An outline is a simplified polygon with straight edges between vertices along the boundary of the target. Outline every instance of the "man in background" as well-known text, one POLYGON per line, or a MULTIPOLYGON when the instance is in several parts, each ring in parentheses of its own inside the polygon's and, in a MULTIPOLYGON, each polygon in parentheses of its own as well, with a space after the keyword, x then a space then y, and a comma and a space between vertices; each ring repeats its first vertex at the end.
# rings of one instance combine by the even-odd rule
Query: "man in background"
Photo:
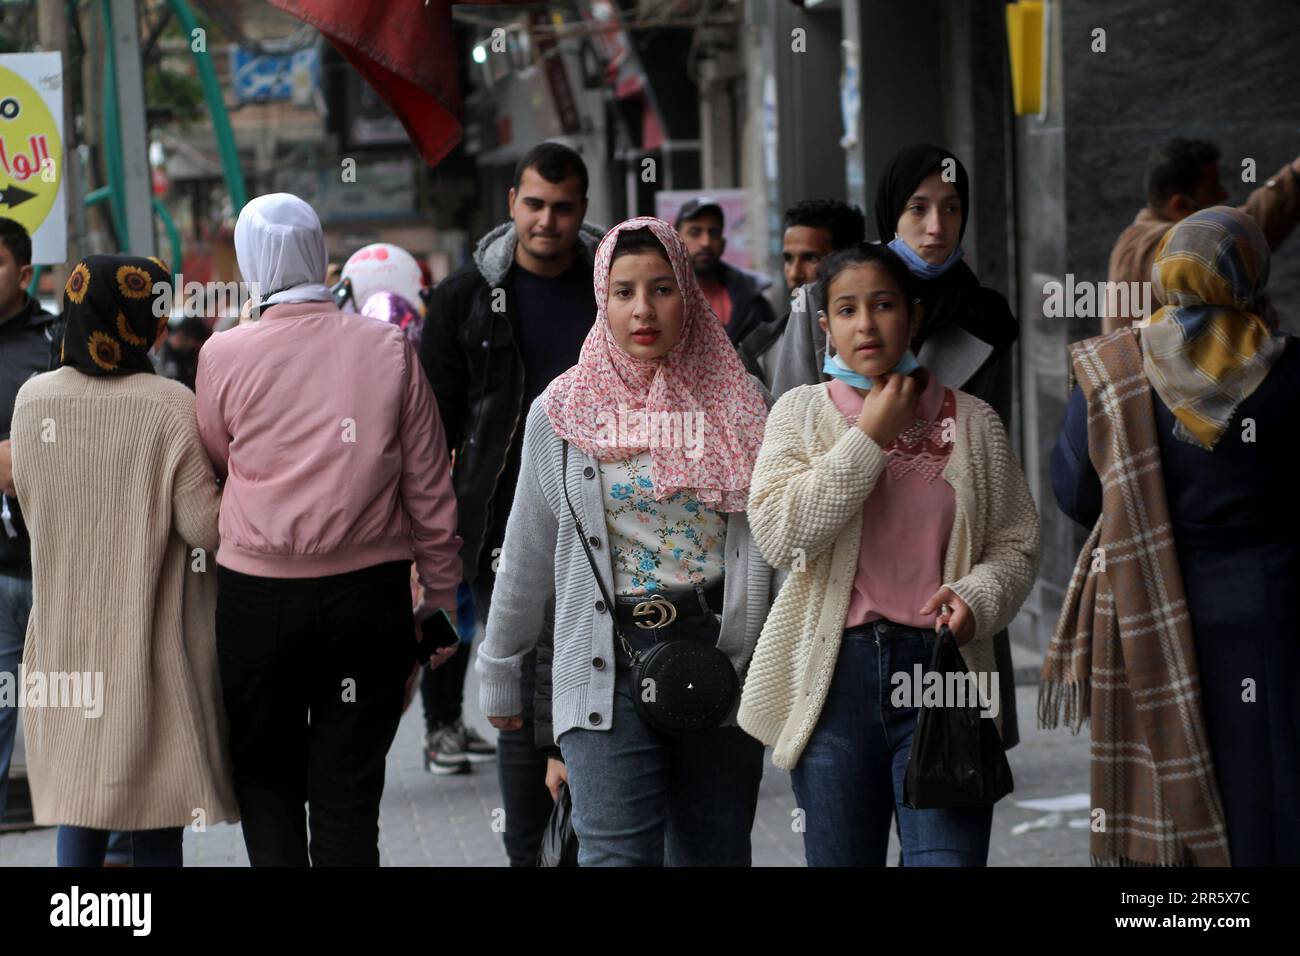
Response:
POLYGON ((156 366, 159 373, 167 378, 179 381, 192 391, 195 389, 199 352, 211 334, 207 322, 199 316, 187 316, 169 329, 168 336, 158 351, 156 366))
POLYGON ((701 196, 687 202, 678 213, 675 226, 691 257, 692 265, 700 285, 712 309, 726 329, 733 344, 740 350, 748 337, 775 321, 775 316, 763 293, 771 281, 730 265, 722 260, 726 247, 724 213, 717 201, 707 196, 701 196))
MULTIPOLYGON (((1221 181, 1219 169, 1220 149, 1213 143, 1198 139, 1174 138, 1154 148, 1148 157, 1146 173, 1147 204, 1117 239, 1109 260, 1108 281, 1115 283, 1149 282, 1157 248, 1172 225, 1199 210, 1226 202, 1229 196, 1221 181)), ((1250 195, 1240 208, 1254 218, 1264 234, 1272 251, 1276 251, 1300 220, 1300 157, 1283 167, 1250 195)), ((1128 310, 1102 318, 1104 333, 1129 325, 1139 317, 1130 303, 1128 310)))
MULTIPOLYGON (((494 577, 520 467, 524 424, 529 406, 554 378, 574 365, 596 315, 593 285, 594 253, 604 231, 586 222, 588 172, 579 153, 562 144, 547 142, 534 147, 519 161, 508 197, 510 220, 492 229, 477 243, 472 262, 439 283, 430 294, 419 356, 435 395, 455 464, 453 470, 464 569, 480 621, 486 620, 494 577)), ((436 671, 424 675, 422 690, 427 720, 426 765, 434 774, 465 772, 472 763, 496 759, 506 818, 505 845, 512 866, 534 866, 553 804, 546 782, 548 758, 560 754, 546 732, 534 726, 534 676, 541 684, 539 709, 547 705, 549 640, 544 640, 523 665, 524 720, 519 728, 501 731, 496 750, 461 719, 464 677, 471 656, 467 647, 436 671)), ((548 615, 552 609, 539 605, 538 615, 548 615)))
POLYGON ((837 200, 802 200, 785 212, 782 251, 783 275, 792 306, 777 321, 759 327, 746 338, 740 349, 741 356, 750 372, 757 375, 770 390, 777 347, 788 325, 791 310, 798 306, 806 307, 809 288, 797 302, 798 290, 815 282, 817 267, 824 258, 832 253, 860 243, 865 240, 865 218, 860 209, 837 200))
MULTIPOLYGON (((27 379, 57 367, 62 336, 57 317, 43 310, 37 300, 26 291, 33 277, 31 237, 19 222, 0 217, 0 674, 15 687, 20 687, 20 666, 32 600, 30 540, 14 493, 10 435, 11 421, 17 393, 27 379)), ((3 817, 8 795, 8 779, 19 713, 16 701, 0 701, 0 821, 3 817)))

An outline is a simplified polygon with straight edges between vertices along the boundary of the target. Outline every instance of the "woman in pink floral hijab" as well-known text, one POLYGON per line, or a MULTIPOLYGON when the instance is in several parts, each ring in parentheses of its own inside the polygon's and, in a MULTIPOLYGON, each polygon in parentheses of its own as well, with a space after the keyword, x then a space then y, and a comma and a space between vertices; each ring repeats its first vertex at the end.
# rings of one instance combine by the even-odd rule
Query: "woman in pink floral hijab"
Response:
POLYGON ((520 474, 500 557, 485 637, 477 658, 482 712, 502 731, 522 726, 521 667, 548 626, 555 633, 551 678, 552 729, 558 746, 546 782, 559 800, 569 791, 580 866, 750 865, 750 838, 762 769, 762 746, 735 724, 734 690, 718 674, 743 680, 768 607, 771 570, 752 541, 745 511, 753 468, 766 421, 766 404, 696 282, 684 245, 672 227, 659 219, 635 218, 613 228, 596 251, 594 281, 598 315, 575 366, 557 378, 532 406, 526 426, 520 474), (671 688, 633 686, 632 657, 663 641, 695 642, 717 648, 679 666, 689 706, 706 697, 714 709, 688 731, 664 727, 661 714, 637 702, 659 693, 672 708, 671 688))
POLYGON ((729 512, 746 508, 749 482, 766 421, 766 404, 698 285, 685 245, 671 225, 653 217, 630 218, 609 231, 597 249, 594 272, 597 319, 581 350, 578 364, 552 382, 542 401, 557 434, 600 461, 615 461, 650 449, 655 486, 665 495, 689 488, 701 502, 729 512), (610 275, 615 248, 623 235, 646 229, 666 253, 683 303, 680 336, 670 348, 647 349, 635 355, 622 345, 610 321, 610 275), (651 428, 634 429, 633 424, 664 413, 680 415, 686 411, 699 416, 705 430, 698 455, 692 458, 687 447, 653 447, 651 428))

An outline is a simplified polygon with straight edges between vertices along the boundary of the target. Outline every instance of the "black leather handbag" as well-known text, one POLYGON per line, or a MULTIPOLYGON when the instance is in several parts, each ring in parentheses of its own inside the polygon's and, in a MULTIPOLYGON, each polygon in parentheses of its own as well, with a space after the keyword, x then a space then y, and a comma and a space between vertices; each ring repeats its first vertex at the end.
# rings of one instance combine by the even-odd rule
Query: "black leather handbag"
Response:
MULTIPOLYGON (((660 639, 647 649, 635 650, 623 632, 616 615, 616 605, 606 590, 587 540, 587 535, 570 499, 567 487, 567 468, 569 445, 565 441, 563 450, 562 485, 566 502, 606 607, 613 618, 614 635, 629 658, 635 708, 643 720, 656 731, 673 736, 708 730, 719 725, 730 711, 739 692, 739 681, 730 660, 716 646, 687 638, 660 639)), ((673 607, 662 597, 644 602, 648 612, 656 605, 673 607)), ((641 628, 654 629, 656 625, 637 623, 641 628)))

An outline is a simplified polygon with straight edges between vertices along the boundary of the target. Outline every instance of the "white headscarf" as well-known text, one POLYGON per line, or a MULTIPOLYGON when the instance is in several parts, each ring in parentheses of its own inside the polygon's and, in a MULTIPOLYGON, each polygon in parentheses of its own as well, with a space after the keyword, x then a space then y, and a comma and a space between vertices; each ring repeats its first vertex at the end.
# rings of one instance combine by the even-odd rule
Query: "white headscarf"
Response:
POLYGON ((313 209, 302 199, 288 193, 274 193, 257 197, 246 204, 240 213, 233 233, 238 263, 245 282, 258 284, 262 306, 279 303, 331 300, 330 288, 324 284, 327 268, 327 252, 321 224, 313 209))

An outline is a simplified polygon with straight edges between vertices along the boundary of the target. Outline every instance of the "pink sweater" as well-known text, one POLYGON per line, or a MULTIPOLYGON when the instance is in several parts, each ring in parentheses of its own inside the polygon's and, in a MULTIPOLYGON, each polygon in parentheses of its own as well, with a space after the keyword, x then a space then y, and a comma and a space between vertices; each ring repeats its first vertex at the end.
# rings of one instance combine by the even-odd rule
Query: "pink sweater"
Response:
MULTIPOLYGON (((889 462, 864 504, 858 566, 845 623, 846 629, 880 618, 915 627, 933 627, 936 617, 923 618, 918 611, 941 586, 945 553, 955 517, 955 490, 940 476, 952 449, 951 437, 955 430, 955 396, 931 374, 918 402, 918 423, 884 448, 889 462), (945 443, 945 419, 949 419, 948 439, 945 443)), ((838 409, 856 423, 865 399, 853 388, 837 379, 828 384, 830 396, 838 409)))
POLYGON ((273 578, 321 577, 395 560, 414 560, 426 594, 420 612, 456 607, 455 594, 461 575, 456 507, 443 431, 436 403, 415 354, 399 328, 372 318, 342 313, 330 302, 280 304, 263 311, 261 320, 213 336, 201 349, 196 388, 199 432, 217 474, 225 480, 219 520, 219 564, 237 572, 273 578))

